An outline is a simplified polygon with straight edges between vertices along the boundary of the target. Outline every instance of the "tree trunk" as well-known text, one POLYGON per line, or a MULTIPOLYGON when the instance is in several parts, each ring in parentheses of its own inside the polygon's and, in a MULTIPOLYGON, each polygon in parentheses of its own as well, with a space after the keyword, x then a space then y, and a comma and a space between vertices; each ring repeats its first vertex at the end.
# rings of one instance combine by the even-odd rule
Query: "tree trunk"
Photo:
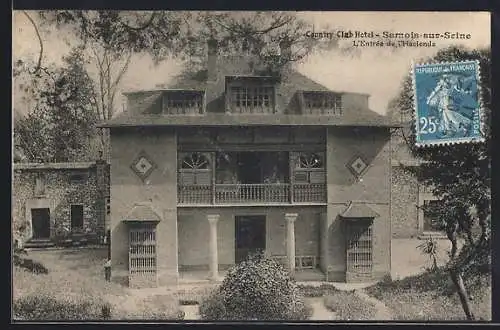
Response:
POLYGON ((454 270, 450 270, 450 275, 453 282, 456 288, 462 305, 462 307, 467 318, 467 320, 475 320, 475 317, 471 309, 470 304, 470 300, 466 291, 462 276, 458 272, 454 270))

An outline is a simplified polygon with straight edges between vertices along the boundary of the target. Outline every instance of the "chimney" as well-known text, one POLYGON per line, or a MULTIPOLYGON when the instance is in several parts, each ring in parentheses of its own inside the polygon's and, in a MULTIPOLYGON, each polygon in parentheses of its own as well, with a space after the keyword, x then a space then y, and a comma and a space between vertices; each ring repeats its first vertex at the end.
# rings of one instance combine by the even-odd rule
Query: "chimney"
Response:
POLYGON ((283 62, 282 71, 285 75, 287 72, 288 74, 291 69, 291 59, 292 55, 291 46, 291 42, 286 39, 279 42, 281 59, 285 62, 283 62))
POLYGON ((218 44, 217 40, 213 39, 209 39, 207 43, 208 49, 207 73, 207 75, 208 80, 216 80, 217 74, 217 68, 218 44))

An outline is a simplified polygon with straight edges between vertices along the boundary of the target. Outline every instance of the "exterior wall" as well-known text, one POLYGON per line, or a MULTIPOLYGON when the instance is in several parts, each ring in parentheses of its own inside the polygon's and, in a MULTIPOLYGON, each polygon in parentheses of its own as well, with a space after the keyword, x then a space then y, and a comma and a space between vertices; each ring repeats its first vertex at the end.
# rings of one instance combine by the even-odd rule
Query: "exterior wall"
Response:
POLYGON ((419 234, 418 211, 418 183, 416 178, 405 172, 401 168, 394 166, 392 170, 391 186, 392 184, 391 201, 392 238, 411 238, 415 237, 419 234))
POLYGON ((266 215, 266 254, 286 256, 286 226, 285 213, 297 213, 298 217, 295 223, 296 255, 316 255, 319 261, 320 229, 320 214, 325 212, 325 208, 316 206, 306 207, 291 207, 232 207, 210 208, 179 208, 178 213, 179 266, 206 267, 209 259, 209 249, 207 236, 209 232, 209 226, 206 214, 219 214, 220 218, 217 225, 218 233, 218 253, 219 263, 222 267, 235 264, 235 216, 242 215, 266 215))
POLYGON ((373 231, 373 276, 376 280, 390 273, 390 249, 391 239, 390 202, 390 180, 391 174, 390 151, 390 135, 388 129, 368 129, 332 128, 328 130, 327 145, 327 179, 328 199, 326 227, 328 227, 328 245, 322 253, 327 254, 329 270, 328 279, 335 281, 345 281, 346 263, 346 244, 342 220, 339 215, 347 206, 350 201, 361 201, 378 213, 380 217, 374 218, 373 231), (369 166, 359 180, 347 169, 346 164, 358 155, 363 157, 369 166))
POLYGON ((111 133, 111 249, 112 275, 115 281, 126 282, 128 274, 128 225, 123 221, 136 202, 152 202, 154 208, 160 211, 162 219, 157 226, 157 261, 159 285, 176 283, 178 279, 177 260, 177 191, 176 187, 177 173, 177 160, 176 135, 174 131, 166 129, 158 130, 151 129, 145 130, 121 130, 113 129, 111 133), (145 152, 151 161, 156 164, 156 168, 144 182, 130 167, 141 150, 145 152))
POLYGON ((70 214, 71 204, 82 204, 84 213, 83 231, 90 233, 94 233, 100 236, 104 236, 104 220, 100 213, 99 188, 97 184, 96 168, 81 169, 27 168, 17 169, 14 165, 12 190, 12 215, 13 229, 16 234, 22 228, 19 238, 24 241, 29 240, 32 234, 31 223, 31 208, 50 208, 50 235, 53 239, 58 232, 71 229, 71 219, 70 214), (43 195, 35 196, 36 177, 41 175, 43 176, 45 191, 43 195), (87 175, 87 179, 81 183, 70 183, 70 176, 76 173, 83 173, 87 175))

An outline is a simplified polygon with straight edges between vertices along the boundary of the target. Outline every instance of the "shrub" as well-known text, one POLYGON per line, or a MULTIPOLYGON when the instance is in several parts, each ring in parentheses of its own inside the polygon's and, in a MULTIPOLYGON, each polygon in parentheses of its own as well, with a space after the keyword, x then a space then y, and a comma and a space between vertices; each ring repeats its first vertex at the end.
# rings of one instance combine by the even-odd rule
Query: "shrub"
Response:
POLYGON ((104 302, 98 300, 80 299, 71 299, 71 297, 60 298, 47 294, 39 293, 21 297, 14 300, 13 307, 14 318, 20 320, 41 320, 45 321, 52 320, 96 320, 105 319, 107 315, 102 314, 108 308, 104 302))
POLYGON ((340 291, 332 285, 328 284, 321 284, 320 286, 304 285, 298 285, 298 287, 303 296, 308 297, 322 297, 330 294, 334 294, 340 291))
POLYGON ((209 320, 306 320, 311 316, 312 310, 304 301, 295 282, 285 268, 274 260, 259 255, 251 257, 245 261, 231 268, 221 285, 212 295, 202 301, 200 308, 200 315, 202 319, 209 320))
POLYGON ((13 265, 18 267, 36 274, 48 274, 48 269, 41 263, 25 257, 27 255, 27 251, 23 248, 16 244, 13 250, 13 265))
POLYGON ((359 297, 353 292, 338 291, 336 294, 325 297, 324 303, 326 308, 334 312, 339 320, 369 320, 374 318, 376 310, 373 304, 359 297))

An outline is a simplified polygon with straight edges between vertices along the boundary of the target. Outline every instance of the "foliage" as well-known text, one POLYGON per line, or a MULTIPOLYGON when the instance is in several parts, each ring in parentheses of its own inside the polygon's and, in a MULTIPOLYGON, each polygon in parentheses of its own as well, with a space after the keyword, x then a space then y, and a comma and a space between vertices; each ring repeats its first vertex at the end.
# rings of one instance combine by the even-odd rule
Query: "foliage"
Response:
POLYGON ((339 291, 334 294, 326 296, 324 300, 325 307, 335 313, 336 313, 337 319, 342 320, 371 320, 375 315, 375 306, 371 303, 356 295, 354 292, 339 291))
MULTIPOLYGON (((97 155, 89 155, 92 139, 95 134, 96 117, 94 113, 95 109, 95 96, 93 90, 93 82, 85 70, 84 65, 84 59, 80 49, 74 49, 71 54, 63 59, 64 65, 60 68, 48 68, 36 75, 34 79, 25 83, 25 90, 34 101, 34 109, 24 118, 16 120, 14 126, 14 135, 18 142, 18 146, 29 161, 38 162, 59 162, 81 160, 87 157, 95 159, 97 155)), ((18 67, 23 68, 22 61, 18 61, 18 67)))
POLYGON ((117 55, 129 52, 150 54, 157 63, 168 57, 174 57, 187 62, 191 66, 197 66, 204 62, 207 40, 218 39, 220 55, 232 55, 236 53, 245 53, 257 55, 267 69, 275 72, 286 63, 301 60, 314 49, 329 49, 339 46, 336 38, 322 40, 304 36, 308 24, 294 12, 217 12, 213 11, 183 12, 158 11, 150 12, 112 11, 108 10, 94 11, 57 10, 38 12, 44 27, 55 26, 61 31, 72 31, 72 36, 83 44, 94 43, 117 55), (280 52, 280 44, 289 44, 293 51, 286 54, 280 52))
POLYGON ((20 268, 28 271, 35 274, 48 274, 48 269, 41 263, 33 260, 26 257, 28 254, 25 248, 21 246, 17 240, 16 240, 13 246, 12 257, 13 265, 20 268))
MULTIPOLYGON (((434 214, 446 232, 448 237, 452 244, 448 266, 451 277, 457 287, 462 287, 464 273, 476 279, 479 273, 485 269, 489 269, 491 264, 490 232, 491 220, 490 214, 491 200, 490 150, 491 90, 491 54, 490 50, 470 50, 463 47, 453 46, 439 51, 433 58, 425 60, 428 62, 445 62, 471 60, 479 61, 481 75, 480 86, 480 104, 482 115, 482 132, 485 139, 484 143, 451 144, 422 148, 415 147, 415 130, 409 130, 403 133, 412 154, 424 162, 420 167, 403 167, 408 171, 416 175, 419 182, 432 187, 432 193, 440 198, 442 206, 434 210, 434 214), (465 238, 465 245, 459 250, 457 244, 458 238, 465 238)), ((407 77, 403 83, 402 90, 395 103, 403 116, 411 114, 413 110, 413 94, 411 77, 407 77)), ((473 319, 475 315, 468 309, 465 289, 458 290, 464 310, 469 319, 473 319)), ((410 127, 415 127, 414 123, 410 123, 410 127)))
POLYGON ((326 284, 321 284, 320 286, 306 285, 299 284, 297 287, 298 287, 301 293, 304 297, 323 297, 323 296, 335 294, 340 291, 332 285, 326 284))
POLYGON ((312 312, 311 308, 307 306, 296 285, 287 270, 275 261, 261 256, 254 256, 230 269, 222 284, 213 294, 203 301, 200 307, 200 316, 206 320, 304 320, 309 318, 312 312))
POLYGON ((22 320, 95 320, 104 319, 106 315, 102 315, 106 305, 102 302, 83 299, 57 298, 50 294, 45 292, 34 294, 28 296, 24 296, 14 300, 13 305, 14 318, 22 320))
MULTIPOLYGON (((394 281, 387 279, 372 286, 365 289, 368 294, 380 300, 390 308, 393 312, 396 320, 461 320, 465 319, 464 313, 456 296, 457 289, 451 280, 447 269, 442 267, 432 272, 430 271, 417 275, 394 281)), ((467 286, 472 304, 476 312, 476 316, 481 319, 491 319, 491 276, 488 274, 484 274, 476 278, 465 277, 467 286), (472 285, 478 282, 482 283, 479 285, 472 285)))
POLYGON ((423 254, 427 256, 428 256, 432 263, 432 265, 430 269, 432 271, 436 270, 438 268, 437 261, 438 245, 438 241, 436 240, 431 236, 424 241, 424 242, 417 246, 417 247, 421 252, 423 254))

